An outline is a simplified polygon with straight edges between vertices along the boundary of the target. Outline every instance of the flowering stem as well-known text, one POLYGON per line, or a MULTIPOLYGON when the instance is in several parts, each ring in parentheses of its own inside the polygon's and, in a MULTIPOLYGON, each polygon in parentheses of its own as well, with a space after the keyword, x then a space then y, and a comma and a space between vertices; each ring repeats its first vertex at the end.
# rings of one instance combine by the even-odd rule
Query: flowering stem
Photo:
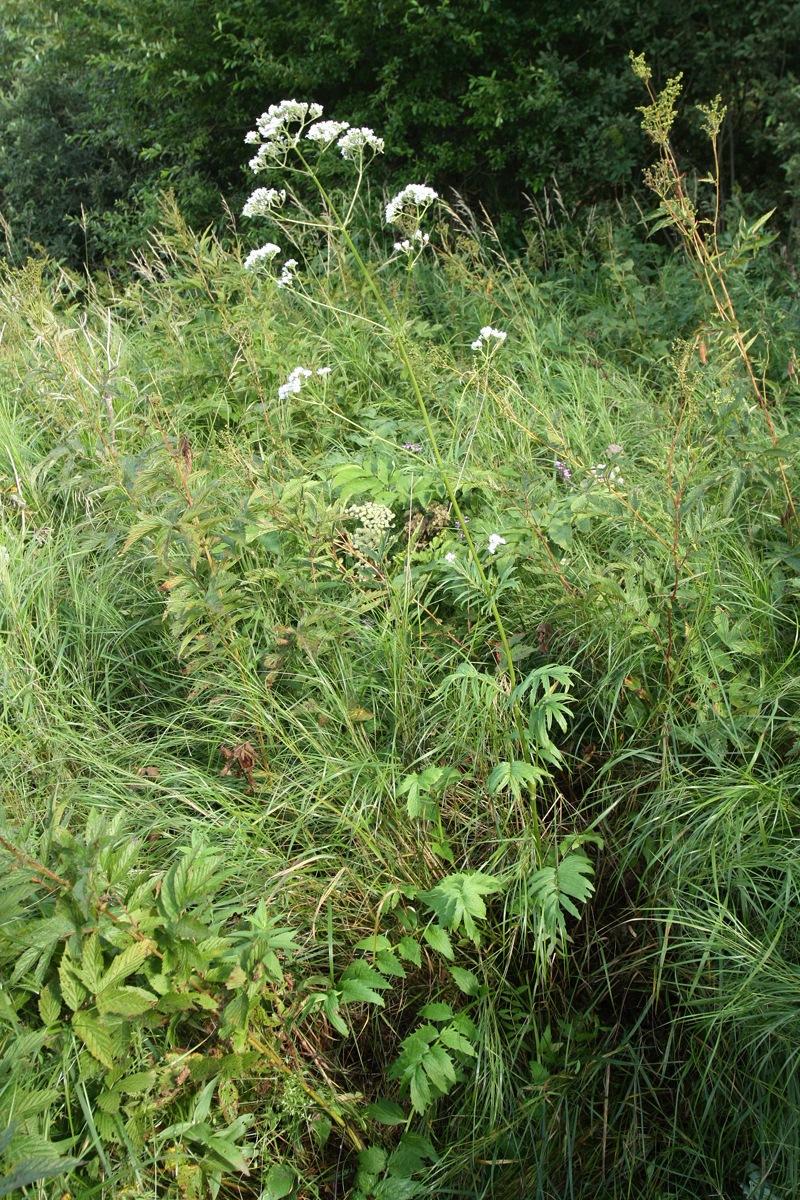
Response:
MULTIPOLYGON (((401 332, 397 326, 392 313, 374 279, 322 184, 304 162, 318 189, 326 207, 333 217, 385 319, 387 327, 393 338, 399 355, 406 369, 423 419, 435 460, 451 505, 482 583, 499 635, 505 659, 512 695, 516 687, 516 674, 506 629, 495 600, 491 593, 491 586, 482 565, 443 460, 427 406, 401 332)), ((533 766, 533 758, 518 701, 512 701, 512 711, 524 760, 533 766)), ((538 856, 541 857, 541 833, 535 794, 533 798, 534 838, 538 856)))

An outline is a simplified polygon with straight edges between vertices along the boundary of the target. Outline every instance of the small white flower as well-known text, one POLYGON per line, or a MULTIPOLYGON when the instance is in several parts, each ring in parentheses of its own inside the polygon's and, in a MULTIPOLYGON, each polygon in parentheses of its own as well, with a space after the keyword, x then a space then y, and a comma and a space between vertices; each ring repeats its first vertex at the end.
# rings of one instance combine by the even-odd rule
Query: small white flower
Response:
POLYGON ((318 376, 324 377, 331 374, 332 368, 328 366, 320 368, 314 373, 318 376))
POLYGON ((286 200, 286 191, 273 188, 259 188, 254 191, 245 204, 242 211, 243 215, 249 217, 268 215, 273 208, 280 207, 286 200))
POLYGON ((384 140, 374 134, 373 130, 368 127, 357 127, 348 129, 337 143, 343 158, 354 161, 362 157, 365 149, 370 149, 376 154, 384 152, 384 140))
POLYGON ((478 337, 471 345, 471 349, 476 350, 481 349, 484 344, 494 340, 500 343, 506 341, 507 333, 494 328, 490 326, 483 326, 478 337))
POLYGON ((251 169, 256 173, 266 168, 270 159, 281 159, 289 149, 297 145, 303 127, 308 120, 315 121, 322 115, 322 107, 318 104, 310 104, 293 100, 285 100, 271 107, 256 120, 256 130, 249 132, 245 138, 245 143, 259 145, 259 150, 250 163, 251 169), (289 126, 293 124, 299 124, 299 129, 290 133, 289 126))
POLYGON ((305 136, 307 140, 327 145, 335 140, 350 127, 348 122, 343 122, 332 120, 318 122, 307 129, 305 136))
POLYGON ((312 371, 300 366, 294 369, 289 375, 285 384, 281 385, 278 390, 278 398, 282 400, 287 398, 290 394, 299 394, 302 388, 304 379, 311 377, 312 371))
POLYGON ((280 249, 277 245, 268 242, 263 246, 250 252, 244 263, 244 267, 249 270, 272 261, 276 255, 280 253, 280 249))
POLYGON ((439 198, 437 192, 426 185, 414 184, 409 184, 403 190, 396 194, 386 206, 385 215, 385 223, 389 225, 398 224, 398 219, 407 207, 412 204, 418 209, 426 209, 432 203, 439 198))
POLYGON ((409 254, 417 247, 422 248, 428 245, 430 240, 430 235, 426 232, 424 233, 420 230, 416 230, 410 237, 394 243, 393 250, 397 253, 402 253, 409 254))
POLYGON ((282 266, 281 275, 277 283, 277 287, 281 289, 292 286, 294 279, 293 271, 297 266, 297 260, 293 259, 287 259, 282 266))
POLYGON ((456 556, 454 552, 450 552, 445 555, 445 561, 450 564, 454 564, 456 560, 456 556))
POLYGON ((507 540, 498 534, 490 534, 488 541, 488 552, 493 555, 494 555, 500 545, 505 545, 507 540))

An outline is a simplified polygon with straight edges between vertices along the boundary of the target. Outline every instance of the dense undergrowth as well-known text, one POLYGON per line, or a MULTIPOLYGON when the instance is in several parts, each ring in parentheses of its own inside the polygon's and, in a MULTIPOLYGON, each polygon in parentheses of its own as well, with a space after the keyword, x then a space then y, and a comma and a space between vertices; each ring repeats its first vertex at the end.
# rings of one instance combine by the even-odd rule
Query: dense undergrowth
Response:
POLYGON ((0 442, 4 827, 0 903, 3 1191, 42 1196, 481 1197, 792 1197, 800 1189, 798 1143, 798 638, 796 288, 779 264, 716 246, 736 320, 725 322, 680 252, 659 255, 624 227, 565 231, 544 223, 525 260, 509 264, 491 230, 441 206, 392 253, 369 206, 351 228, 326 219, 297 228, 293 287, 186 227, 173 207, 126 290, 110 294, 35 261, 0 282, 0 442))

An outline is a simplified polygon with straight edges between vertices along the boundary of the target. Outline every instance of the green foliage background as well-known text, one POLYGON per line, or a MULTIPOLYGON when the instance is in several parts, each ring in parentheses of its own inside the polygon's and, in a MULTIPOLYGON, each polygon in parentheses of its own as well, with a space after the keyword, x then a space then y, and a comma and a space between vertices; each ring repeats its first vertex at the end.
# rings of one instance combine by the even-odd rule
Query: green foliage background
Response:
MULTIPOLYGON (((659 0, 644 7, 633 0, 502 0, 306 0, 293 6, 258 0, 113 0, 52 3, 45 0, 1 0, 4 35, 0 105, 0 206, 21 248, 33 242, 70 263, 124 259, 135 232, 140 242, 154 218, 157 193, 173 186, 185 214, 197 225, 223 222, 219 191, 237 207, 245 186, 240 142, 254 114, 286 96, 318 100, 332 117, 346 113, 350 122, 371 124, 388 143, 387 172, 406 183, 408 170, 441 188, 454 187, 498 216, 521 217, 529 197, 555 187, 566 207, 620 199, 637 190, 648 155, 634 109, 641 100, 628 66, 627 51, 646 49, 658 83, 682 70, 688 104, 722 93, 730 109, 722 145, 725 197, 756 190, 760 208, 777 206, 789 191, 786 227, 793 223, 800 188, 798 114, 800 103, 800 11, 787 0, 659 0)), ((698 128, 689 120, 680 139, 690 161, 706 166, 698 128)))

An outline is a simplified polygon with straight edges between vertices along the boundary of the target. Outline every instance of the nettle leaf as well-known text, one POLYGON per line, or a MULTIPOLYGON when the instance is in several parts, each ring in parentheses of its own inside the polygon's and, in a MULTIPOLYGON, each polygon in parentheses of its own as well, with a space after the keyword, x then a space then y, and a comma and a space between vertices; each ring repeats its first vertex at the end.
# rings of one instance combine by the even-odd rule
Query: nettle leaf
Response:
POLYGON ((463 925, 465 934, 478 946, 480 939, 480 934, 475 922, 486 918, 486 907, 482 897, 502 890, 504 885, 499 878, 480 872, 456 874, 447 877, 429 892, 423 893, 421 897, 430 909, 435 912, 443 926, 456 931, 463 925))

